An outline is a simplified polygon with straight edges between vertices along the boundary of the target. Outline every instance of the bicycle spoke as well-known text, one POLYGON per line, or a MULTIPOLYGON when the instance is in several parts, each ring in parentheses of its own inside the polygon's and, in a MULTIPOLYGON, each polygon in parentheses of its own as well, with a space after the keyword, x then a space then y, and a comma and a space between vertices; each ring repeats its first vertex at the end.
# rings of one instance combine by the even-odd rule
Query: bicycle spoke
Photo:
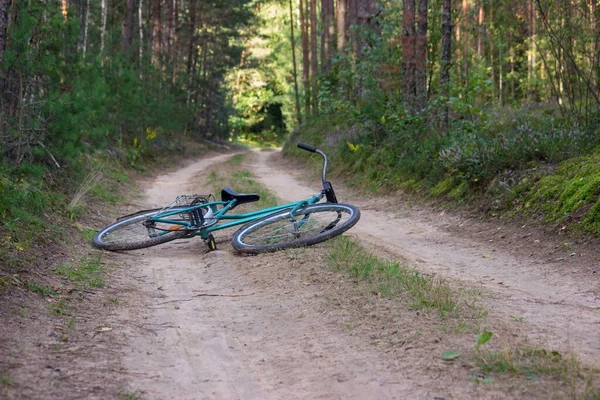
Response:
POLYGON ((327 213, 309 213, 297 215, 295 221, 290 221, 289 216, 278 221, 272 223, 268 226, 250 233, 244 239, 248 245, 268 245, 277 244, 294 241, 330 230, 338 224, 344 217, 344 215, 336 211, 327 213))

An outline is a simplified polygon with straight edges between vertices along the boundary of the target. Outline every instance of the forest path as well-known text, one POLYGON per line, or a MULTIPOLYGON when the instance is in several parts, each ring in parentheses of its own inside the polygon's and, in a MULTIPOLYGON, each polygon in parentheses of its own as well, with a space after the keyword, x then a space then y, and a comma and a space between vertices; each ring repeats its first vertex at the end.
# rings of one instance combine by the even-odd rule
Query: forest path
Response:
MULTIPOLYGON (((118 318, 125 350, 121 357, 122 372, 131 377, 131 390, 148 399, 347 399, 524 398, 517 385, 508 393, 471 382, 463 369, 443 363, 438 356, 450 345, 437 337, 423 338, 414 327, 415 312, 392 312, 394 306, 386 299, 377 299, 365 312, 376 321, 392 314, 403 339, 399 344, 378 344, 377 322, 369 324, 348 311, 353 301, 346 298, 352 287, 324 268, 311 249, 247 257, 236 254, 228 243, 230 235, 218 235, 218 250, 206 254, 205 245, 198 239, 186 240, 117 256, 131 269, 128 280, 131 292, 125 294, 125 304, 118 318)), ((491 247, 454 236, 437 225, 405 210, 389 209, 384 202, 363 201, 339 190, 338 199, 361 206, 362 218, 350 232, 382 255, 405 257, 421 271, 459 279, 485 288, 487 305, 495 315, 524 317, 522 330, 536 342, 561 351, 571 347, 587 362, 597 362, 599 351, 599 302, 584 293, 593 283, 574 282, 554 276, 549 268, 537 270, 538 265, 496 250, 488 259, 481 254, 491 254, 491 247)), ((205 184, 205 169, 232 156, 221 155, 192 163, 187 167, 148 182, 147 198, 129 206, 123 213, 141 208, 163 205, 180 193, 197 193, 205 184)), ((273 191, 285 199, 296 199, 319 190, 318 184, 305 185, 301 176, 293 177, 277 152, 255 152, 248 166, 273 191)))

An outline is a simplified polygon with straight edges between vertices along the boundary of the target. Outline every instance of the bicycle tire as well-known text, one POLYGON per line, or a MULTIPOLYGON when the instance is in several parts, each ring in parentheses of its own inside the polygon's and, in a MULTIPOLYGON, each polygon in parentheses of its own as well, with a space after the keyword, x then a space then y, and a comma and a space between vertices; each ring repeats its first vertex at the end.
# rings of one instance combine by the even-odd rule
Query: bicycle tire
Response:
MULTIPOLYGON (((93 246, 100 249, 111 251, 135 250, 149 247, 169 242, 189 235, 191 231, 182 229, 171 231, 159 236, 152 237, 149 233, 149 229, 142 223, 152 217, 166 211, 172 211, 174 208, 167 209, 159 209, 149 210, 129 216, 103 228, 95 235, 92 241, 93 246), (120 233, 125 235, 124 239, 119 239, 120 233), (131 234, 127 235, 128 230, 131 234)), ((166 223, 164 229, 168 229, 166 223)), ((170 217, 172 220, 177 218, 170 217)))
POLYGON ((337 203, 325 203, 306 206, 296 211, 293 216, 297 219, 293 224, 289 217, 290 209, 274 213, 246 224, 233 234, 232 241, 233 248, 242 253, 254 254, 277 251, 283 249, 308 246, 323 242, 346 231, 355 225, 360 218, 360 211, 352 205, 337 203), (304 221, 299 229, 295 225, 300 221, 304 221))

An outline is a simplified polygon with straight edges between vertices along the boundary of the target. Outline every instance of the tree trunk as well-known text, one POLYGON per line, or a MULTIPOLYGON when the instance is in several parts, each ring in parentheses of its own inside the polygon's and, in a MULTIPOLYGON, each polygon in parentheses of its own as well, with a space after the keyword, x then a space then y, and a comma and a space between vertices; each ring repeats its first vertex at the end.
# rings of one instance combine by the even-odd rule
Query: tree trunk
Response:
POLYGON ((178 0, 174 0, 173 11, 173 17, 174 23, 173 30, 173 34, 171 46, 171 80, 173 84, 175 84, 176 76, 178 53, 177 43, 179 37, 177 34, 177 26, 179 18, 179 5, 178 0))
POLYGON ((331 64, 330 60, 332 56, 336 50, 337 38, 336 39, 335 17, 336 13, 335 2, 334 0, 325 0, 328 4, 328 31, 329 29, 328 38, 328 53, 327 55, 329 59, 329 63, 326 68, 330 68, 331 64))
POLYGON ((483 44, 485 28, 484 27, 484 15, 485 17, 483 4, 482 3, 479 7, 478 18, 478 33, 477 48, 477 52, 479 56, 483 56, 483 44))
POLYGON ((347 16, 348 0, 338 0, 337 17, 337 51, 342 53, 346 44, 347 26, 347 16))
POLYGON ((162 37, 161 30, 161 0, 153 0, 152 7, 152 45, 153 49, 152 56, 152 63, 157 65, 160 61, 161 51, 161 41, 162 37))
POLYGON ((451 58, 452 52, 451 48, 452 38, 452 17, 451 0, 442 0, 442 39, 441 60, 440 83, 440 93, 442 97, 442 104, 443 104, 440 117, 440 123, 441 131, 445 134, 448 127, 448 108, 449 90, 450 76, 451 58))
POLYGON ((358 43, 357 39, 356 30, 349 28, 353 25, 358 25, 358 4, 359 0, 347 0, 347 9, 345 25, 346 36, 346 40, 350 43, 352 52, 355 56, 355 58, 358 53, 358 43))
POLYGON ((305 16, 306 16, 306 10, 304 4, 306 0, 300 0, 300 8, 301 30, 302 47, 303 59, 303 79, 305 94, 305 111, 306 119, 307 121, 310 114, 311 98, 311 93, 309 73, 310 69, 309 54, 309 49, 308 26, 305 16))
POLYGON ((166 0, 166 7, 167 25, 166 46, 166 50, 169 57, 169 61, 173 60, 172 59, 173 40, 175 25, 174 2, 174 0, 166 0))
POLYGON ((133 18, 134 4, 134 0, 127 0, 126 4, 126 8, 125 17, 123 21, 122 31, 121 36, 121 47, 124 53, 129 53, 132 41, 133 33, 133 18))
POLYGON ((9 22, 9 16, 8 11, 12 0, 0 0, 0 65, 2 64, 4 53, 6 48, 8 28, 9 22))
POLYGON ((143 37, 143 0, 139 0, 138 18, 139 40, 139 80, 143 79, 143 42, 144 44, 143 37))
POLYGON ((84 23, 83 43, 82 44, 82 57, 83 61, 85 61, 87 49, 88 36, 89 22, 90 4, 90 0, 87 0, 86 5, 84 23))
MULTIPOLYGON (((487 37, 489 38, 488 44, 489 48, 489 55, 491 79, 492 84, 491 88, 492 93, 491 96, 493 100, 495 97, 496 86, 495 65, 494 59, 495 59, 494 49, 495 49, 494 33, 495 29, 488 32, 491 34, 487 37)), ((493 25, 494 18, 493 11, 493 7, 490 7, 489 12, 489 20, 493 25)))
POLYGON ((329 29, 330 19, 329 0, 321 0, 321 23, 322 27, 321 34, 321 47, 320 51, 321 65, 321 74, 326 74, 329 68, 328 64, 329 62, 329 29))
POLYGON ((537 52, 536 45, 536 10, 534 0, 530 0, 529 7, 529 36, 530 34, 528 57, 528 99, 532 99, 535 95, 535 87, 533 84, 536 78, 536 66, 537 62, 536 57, 537 52))
POLYGON ((193 66, 195 43, 196 19, 196 0, 190 0, 190 10, 189 33, 189 41, 187 59, 187 72, 188 78, 187 99, 186 103, 189 105, 191 98, 191 87, 193 79, 193 66))
POLYGON ((500 106, 503 106, 504 101, 503 94, 503 75, 504 63, 504 59, 502 51, 502 42, 500 38, 500 42, 498 46, 498 59, 499 83, 498 102, 500 106))
POLYGON ((100 38, 101 42, 100 47, 100 52, 101 66, 104 66, 104 56, 105 38, 106 34, 107 14, 107 0, 102 0, 101 7, 101 20, 102 18, 101 27, 101 33, 100 38))
POLYGON ((464 81, 465 87, 469 87, 469 49, 470 51, 469 42, 469 30, 468 30, 470 22, 468 19, 468 7, 467 0, 462 0, 462 8, 463 30, 462 49, 461 53, 462 57, 462 74, 464 74, 464 81))
POLYGON ((416 40, 415 17, 415 0, 405 0, 403 3, 403 20, 402 43, 402 91, 403 101, 407 110, 411 113, 415 113, 415 99, 416 95, 415 78, 415 62, 416 40))
POLYGON ((295 96, 296 110, 298 125, 299 127, 302 123, 302 120, 300 103, 298 87, 297 72, 297 68, 295 46, 294 23, 294 16, 293 9, 292 0, 289 0, 290 14, 291 41, 292 53, 293 73, 295 96))
POLYGON ((3 71, 2 65, 4 57, 4 53, 6 50, 8 31, 9 21, 9 13, 8 13, 11 1, 9 0, 0 0, 0 137, 2 137, 6 132, 8 128, 7 123, 4 119, 6 112, 6 108, 4 102, 5 95, 4 90, 6 83, 6 78, 3 71))
POLYGON ((312 111, 313 117, 318 117, 318 69, 317 46, 317 19, 316 0, 310 0, 310 41, 311 57, 310 55, 311 63, 311 95, 312 111))
POLYGON ((418 20, 415 56, 415 89, 416 111, 419 112, 425 108, 427 103, 427 75, 426 71, 427 67, 427 40, 428 18, 428 0, 419 0, 418 20))

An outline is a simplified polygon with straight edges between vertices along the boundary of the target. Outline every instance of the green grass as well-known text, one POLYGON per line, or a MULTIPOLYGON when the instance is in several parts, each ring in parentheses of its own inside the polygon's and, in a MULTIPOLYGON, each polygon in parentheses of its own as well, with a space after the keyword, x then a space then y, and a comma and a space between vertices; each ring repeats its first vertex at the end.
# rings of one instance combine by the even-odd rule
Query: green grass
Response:
POLYGON ((568 160, 559 164, 556 171, 546 175, 534 182, 526 181, 516 188, 515 192, 511 199, 517 210, 522 212, 526 215, 542 215, 545 222, 563 222, 569 224, 574 228, 600 236, 600 151, 592 155, 568 160))
POLYGON ((243 163, 249 155, 246 153, 235 155, 226 161, 213 167, 209 173, 208 178, 208 184, 212 187, 213 191, 218 197, 223 188, 228 187, 237 192, 242 193, 255 193, 260 196, 260 200, 247 206, 253 209, 258 209, 272 207, 278 204, 278 200, 276 196, 259 182, 255 175, 244 167, 243 163))
POLYGON ((103 200, 107 201, 111 203, 117 203, 122 201, 123 197, 115 192, 114 188, 110 186, 105 184, 99 183, 90 190, 91 194, 103 200))
POLYGON ((17 166, 5 164, 0 164, 0 219, 2 223, 0 231, 0 246, 5 254, 27 250, 44 229, 43 213, 54 206, 61 196, 52 191, 45 180, 45 170, 38 165, 24 163, 17 166))
POLYGON ((1 377, 0 375, 0 385, 5 386, 12 386, 13 384, 13 380, 10 376, 6 375, 2 375, 1 377))
POLYGON ((87 242, 91 242, 93 238, 97 232, 97 230, 95 229, 84 227, 86 228, 81 229, 81 232, 83 237, 87 242))
POLYGON ((136 392, 128 393, 124 393, 120 394, 119 398, 125 400, 138 400, 142 398, 142 396, 140 392, 138 391, 134 391, 136 392))
POLYGON ((264 141, 264 139, 259 142, 251 139, 245 138, 237 138, 233 143, 237 145, 249 149, 254 149, 258 148, 262 150, 268 150, 282 146, 282 140, 270 141, 264 141))
POLYGON ((584 367, 575 356, 565 356, 555 351, 549 351, 539 348, 517 348, 515 349, 506 349, 501 352, 476 352, 475 361, 479 369, 485 374, 494 374, 498 376, 505 374, 530 380, 535 380, 547 376, 559 378, 569 389, 569 397, 573 399, 592 399, 596 400, 600 398, 600 388, 597 386, 600 371, 584 367))
POLYGON ((416 310, 429 309, 436 309, 441 316, 450 315, 459 315, 461 308, 461 294, 454 290, 442 280, 424 275, 413 269, 409 268, 398 262, 393 262, 378 257, 366 250, 354 239, 347 237, 338 237, 331 241, 331 245, 328 257, 328 264, 333 270, 346 272, 350 277, 368 282, 373 285, 380 295, 386 297, 403 297, 408 298, 411 308, 416 310))
POLYGON ((83 257, 76 263, 67 263, 59 264, 56 269, 56 273, 65 277, 72 281, 82 284, 84 286, 96 288, 100 288, 104 287, 103 269, 100 256, 94 257, 83 257))
POLYGON ((38 293, 44 296, 54 296, 58 294, 55 290, 51 289, 44 285, 37 282, 31 280, 27 282, 27 287, 28 291, 35 293, 38 293))
POLYGON ((28 251, 33 243, 60 242, 64 241, 64 227, 83 216, 89 213, 88 200, 94 198, 113 203, 123 200, 118 194, 118 184, 129 182, 125 168, 117 161, 107 157, 83 155, 64 165, 64 169, 59 171, 40 164, 24 162, 18 165, 0 162, 0 269, 10 272, 25 270, 33 265, 35 261, 28 251))
POLYGON ((49 306, 49 310, 53 315, 58 316, 70 316, 69 306, 68 305, 66 300, 64 299, 60 299, 60 300, 49 303, 48 308, 49 306))
POLYGON ((109 304, 116 306, 121 304, 121 300, 117 299, 119 298, 109 297, 108 300, 109 304))

